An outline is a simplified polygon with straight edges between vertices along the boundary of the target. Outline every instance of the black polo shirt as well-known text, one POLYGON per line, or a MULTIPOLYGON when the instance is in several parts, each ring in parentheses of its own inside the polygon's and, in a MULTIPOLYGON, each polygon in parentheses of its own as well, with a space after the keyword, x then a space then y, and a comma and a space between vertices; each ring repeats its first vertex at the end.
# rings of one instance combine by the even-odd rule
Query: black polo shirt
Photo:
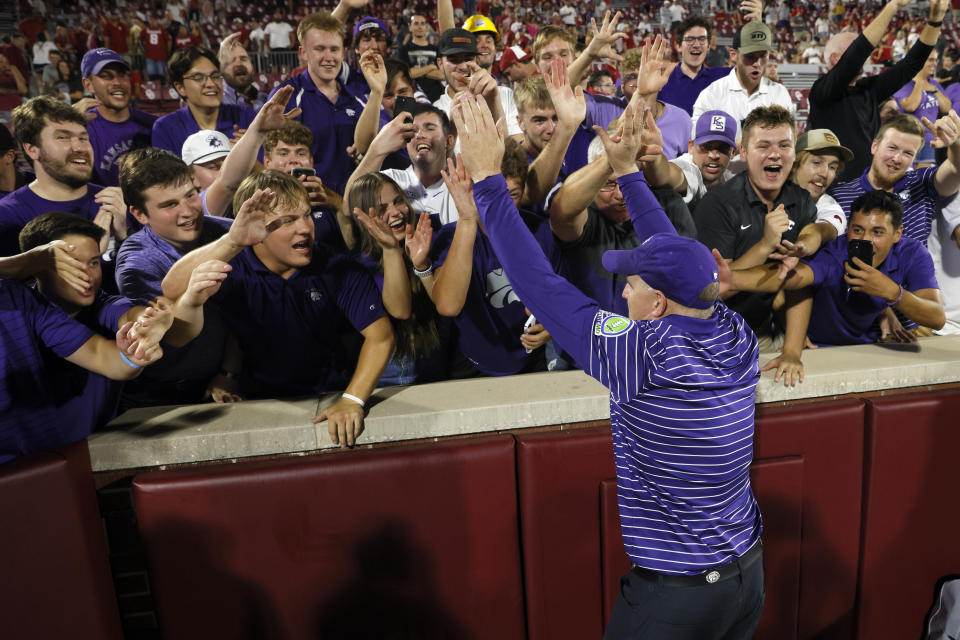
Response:
MULTIPOLYGON (((700 202, 693 214, 698 240, 711 249, 716 248, 725 259, 738 259, 762 239, 766 215, 770 211, 750 184, 745 170, 731 179, 709 190, 700 202)), ((792 182, 788 181, 784 185, 774 203, 773 209, 782 204, 791 221, 791 227, 783 234, 782 238, 795 243, 802 228, 816 220, 816 205, 806 190, 792 182)), ((727 305, 739 312, 755 332, 769 320, 774 294, 740 293, 727 300, 727 305)))

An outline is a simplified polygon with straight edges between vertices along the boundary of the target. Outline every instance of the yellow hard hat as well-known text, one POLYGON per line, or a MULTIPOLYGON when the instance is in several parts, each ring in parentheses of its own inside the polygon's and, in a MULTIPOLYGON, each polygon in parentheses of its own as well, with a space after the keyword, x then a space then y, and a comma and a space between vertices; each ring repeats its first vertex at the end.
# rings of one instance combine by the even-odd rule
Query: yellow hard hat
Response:
POLYGON ((479 14, 475 14, 467 19, 463 24, 462 28, 473 33, 487 32, 492 33, 498 42, 500 39, 500 35, 493 21, 489 18, 479 14))

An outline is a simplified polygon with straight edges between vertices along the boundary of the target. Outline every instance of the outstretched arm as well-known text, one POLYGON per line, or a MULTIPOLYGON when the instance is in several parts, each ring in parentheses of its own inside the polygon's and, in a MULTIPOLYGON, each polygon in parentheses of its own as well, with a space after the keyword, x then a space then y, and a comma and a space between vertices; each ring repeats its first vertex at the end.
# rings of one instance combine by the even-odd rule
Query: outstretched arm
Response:
POLYGON ((453 119, 463 139, 462 146, 463 159, 474 180, 474 196, 487 234, 517 294, 563 348, 579 362, 589 362, 589 331, 600 306, 554 272, 537 242, 523 223, 510 197, 505 180, 500 173, 504 132, 497 128, 485 103, 475 99, 458 103, 453 110, 453 119))

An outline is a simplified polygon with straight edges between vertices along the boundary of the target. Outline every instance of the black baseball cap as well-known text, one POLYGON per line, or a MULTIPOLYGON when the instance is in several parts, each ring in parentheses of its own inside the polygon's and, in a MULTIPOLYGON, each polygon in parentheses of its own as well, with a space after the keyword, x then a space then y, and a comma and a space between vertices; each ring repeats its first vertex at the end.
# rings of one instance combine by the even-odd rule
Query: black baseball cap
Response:
POLYGON ((464 29, 458 28, 452 28, 443 32, 437 44, 438 55, 443 56, 447 56, 459 54, 467 54, 478 55, 476 39, 473 33, 464 29))

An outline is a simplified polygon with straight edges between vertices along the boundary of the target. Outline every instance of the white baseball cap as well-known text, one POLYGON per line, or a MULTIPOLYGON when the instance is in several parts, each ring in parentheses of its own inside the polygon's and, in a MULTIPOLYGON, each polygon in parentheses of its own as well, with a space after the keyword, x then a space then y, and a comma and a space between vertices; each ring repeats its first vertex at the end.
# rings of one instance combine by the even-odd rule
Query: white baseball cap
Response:
POLYGON ((214 160, 228 155, 232 145, 225 134, 215 130, 201 130, 189 136, 183 143, 181 157, 187 165, 200 164, 214 160))

